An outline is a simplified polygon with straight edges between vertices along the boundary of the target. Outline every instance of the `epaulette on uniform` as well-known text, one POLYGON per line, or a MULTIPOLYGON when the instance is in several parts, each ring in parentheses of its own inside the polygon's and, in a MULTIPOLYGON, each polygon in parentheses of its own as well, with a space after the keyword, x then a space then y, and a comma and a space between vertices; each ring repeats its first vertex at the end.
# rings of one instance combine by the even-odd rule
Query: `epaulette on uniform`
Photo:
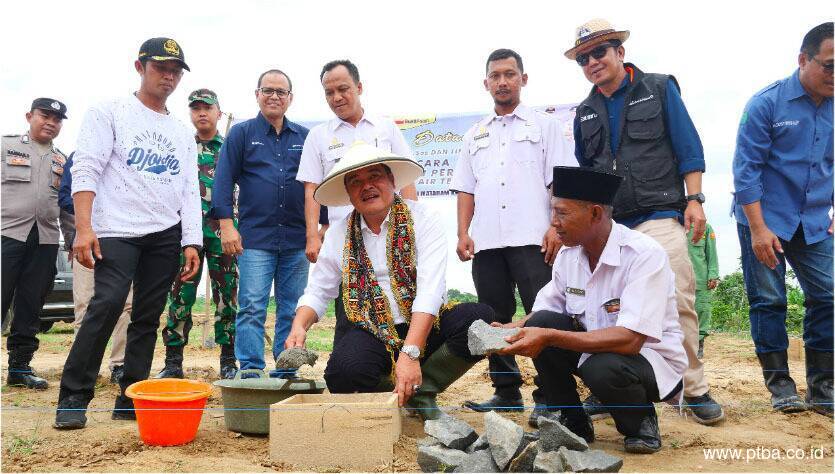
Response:
POLYGON ((769 85, 757 92, 754 96, 759 96, 780 85, 781 81, 778 80, 769 85))
POLYGON ((9 134, 7 135, 2 135, 3 138, 11 138, 20 137, 23 135, 19 134, 9 134))

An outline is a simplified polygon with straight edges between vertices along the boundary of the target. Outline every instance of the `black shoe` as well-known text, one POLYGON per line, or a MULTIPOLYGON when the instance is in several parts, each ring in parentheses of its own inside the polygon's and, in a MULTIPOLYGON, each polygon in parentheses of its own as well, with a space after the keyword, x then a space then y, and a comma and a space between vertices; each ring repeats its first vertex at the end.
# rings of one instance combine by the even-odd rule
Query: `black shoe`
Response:
POLYGON ((722 421, 726 417, 722 408, 710 395, 708 391, 704 395, 693 397, 684 396, 684 400, 688 408, 697 422, 704 425, 713 425, 722 421))
POLYGON ((156 379, 169 378, 176 378, 180 379, 184 378, 184 373, 182 368, 183 360, 183 354, 184 346, 166 346, 165 366, 156 376, 152 377, 156 379))
POLYGON ((833 416, 833 352, 828 352, 818 351, 807 348, 805 350, 806 359, 807 381, 807 391, 806 402, 813 411, 831 417, 833 416))
POLYGON ((607 407, 603 405, 601 401, 594 395, 590 394, 583 402, 583 409, 592 420, 603 419, 607 418, 611 416, 607 407))
POLYGON ((516 398, 506 398, 499 395, 494 395, 493 397, 483 403, 479 403, 474 401, 468 400, 463 403, 463 406, 477 412, 488 412, 490 411, 503 412, 524 411, 524 403, 521 395, 516 398))
POLYGON ((53 427, 60 430, 80 429, 85 427, 87 419, 86 416, 86 410, 89 402, 79 395, 72 395, 62 400, 59 400, 55 420, 53 427))
POLYGON ((132 399, 123 395, 118 395, 115 400, 114 409, 111 418, 113 420, 136 420, 136 416, 132 399))
POLYGON ((221 346, 220 363, 220 379, 234 379, 238 369, 236 364, 236 360, 234 352, 234 342, 221 346))
POLYGON ((704 353, 704 341, 702 338, 699 342, 698 346, 697 357, 699 360, 703 359, 704 353))
POLYGON ((552 411, 545 405, 540 404, 536 404, 530 415, 528 419, 528 425, 534 428, 539 428, 539 424, 538 421, 539 417, 544 417, 553 419, 557 421, 560 413, 558 410, 552 411))
POLYGON ((761 365, 766 386, 771 394, 771 402, 773 409, 781 412, 788 413, 803 411, 807 408, 800 398, 797 392, 795 383, 789 374, 788 359, 787 351, 774 351, 776 352, 758 353, 757 356, 761 365))
POLYGON ((652 413, 647 415, 642 420, 638 432, 631 436, 624 437, 624 448, 626 452, 640 454, 651 454, 660 450, 662 445, 658 423, 657 416, 653 409, 652 413))
POLYGON ((30 389, 41 390, 46 390, 48 387, 48 382, 44 379, 36 375, 30 366, 26 365, 14 366, 10 365, 8 369, 8 376, 6 382, 8 386, 23 386, 30 389))
POLYGON ((578 436, 583 438, 588 443, 594 442, 595 438, 593 423, 590 417, 586 413, 578 409, 576 414, 567 414, 563 411, 559 416, 559 422, 578 436))
POLYGON ((110 383, 118 386, 121 380, 124 375, 124 365, 116 365, 111 370, 110 383))

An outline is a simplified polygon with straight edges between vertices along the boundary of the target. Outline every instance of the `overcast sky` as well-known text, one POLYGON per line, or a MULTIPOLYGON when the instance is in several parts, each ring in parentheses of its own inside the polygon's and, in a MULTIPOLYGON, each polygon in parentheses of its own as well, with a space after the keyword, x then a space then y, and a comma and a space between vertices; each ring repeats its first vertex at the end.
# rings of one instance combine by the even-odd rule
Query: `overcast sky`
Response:
MULTIPOLYGON (((294 121, 331 118, 317 77, 325 61, 348 57, 358 65, 364 86, 363 103, 367 111, 388 115, 488 112, 493 104, 482 85, 485 58, 495 48, 508 47, 521 53, 529 80, 521 98, 530 105, 580 102, 590 88, 579 67, 562 55, 572 44, 577 25, 599 16, 632 33, 625 45, 627 59, 645 71, 675 74, 704 146, 708 166, 704 181, 707 217, 717 229, 722 274, 736 270, 739 252, 734 221, 728 217, 732 191, 731 165, 737 124, 746 100, 757 90, 795 71, 801 38, 813 26, 832 19, 830 1, 689 2, 653 1, 540 2, 528 1, 352 1, 171 1, 67 2, 8 2, 4 4, 0 32, 3 65, 0 72, 0 133, 23 133, 27 128, 24 117, 34 97, 45 96, 65 101, 70 111, 56 144, 67 153, 73 150, 81 118, 91 103, 136 91, 140 80, 132 65, 142 41, 153 36, 167 36, 179 41, 192 72, 187 72, 167 105, 173 114, 187 121, 186 96, 191 90, 205 86, 218 92, 223 110, 245 119, 258 113, 253 93, 259 73, 275 67, 287 71, 294 83, 294 100, 287 116, 294 121)), ((451 260, 447 286, 472 291, 468 265, 459 264, 451 260)), ((433 203, 446 217, 451 249, 454 243, 454 201, 441 198, 433 203)))

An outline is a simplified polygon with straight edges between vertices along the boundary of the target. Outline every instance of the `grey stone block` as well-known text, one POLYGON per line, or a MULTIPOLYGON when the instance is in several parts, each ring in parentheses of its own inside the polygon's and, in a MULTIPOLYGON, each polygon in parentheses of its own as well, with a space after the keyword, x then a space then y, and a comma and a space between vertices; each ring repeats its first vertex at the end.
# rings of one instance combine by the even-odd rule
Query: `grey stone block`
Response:
POLYGON ((538 452, 538 442, 535 441, 528 444, 510 463, 509 468, 509 472, 533 472, 533 467, 534 461, 538 452))
POLYGON ((503 471, 518 451, 523 439, 524 432, 522 428, 514 422, 499 415, 492 411, 485 414, 484 418, 485 432, 484 434, 490 446, 490 451, 496 463, 503 471))
POLYGON ((313 366, 318 358, 318 354, 315 352, 302 347, 293 347, 295 348, 286 349, 280 353, 279 357, 276 360, 276 369, 297 369, 305 364, 313 366))
POLYGON ((493 327, 482 320, 477 320, 471 324, 468 330, 468 347, 472 355, 480 355, 492 353, 511 345, 505 341, 505 337, 513 335, 519 332, 519 328, 508 329, 493 327))
POLYGON ((468 455, 462 451, 453 449, 446 448, 440 445, 434 446, 423 446, 418 448, 417 461, 423 472, 451 472, 465 461, 468 455))
POLYGON ((435 420, 427 420, 424 425, 424 430, 426 434, 439 440, 445 446, 449 448, 461 450, 465 449, 478 439, 478 435, 470 425, 463 421, 451 416, 445 416, 435 420))
POLYGON ((536 455, 533 464, 533 468, 532 472, 537 472, 556 473, 567 472, 559 452, 555 451, 539 451, 536 455))
POLYGON ((419 440, 415 443, 418 447, 439 446, 443 444, 437 439, 432 436, 427 436, 419 440))
POLYGON ((573 472, 590 472, 595 473, 614 472, 618 472, 623 464, 623 459, 600 450, 572 451, 561 446, 558 453, 566 470, 573 472))
POLYGON ((469 454, 467 457, 453 472, 470 473, 478 473, 487 472, 491 473, 500 472, 489 450, 478 450, 469 454))
POLYGON ((482 435, 468 447, 464 450, 468 453, 472 453, 476 451, 483 450, 489 450, 489 444, 485 436, 482 435))
POLYGON ((541 451, 556 451, 562 446, 574 451, 584 451, 588 449, 588 445, 585 439, 578 436, 558 421, 545 417, 539 417, 538 421, 539 425, 540 438, 539 445, 541 451))

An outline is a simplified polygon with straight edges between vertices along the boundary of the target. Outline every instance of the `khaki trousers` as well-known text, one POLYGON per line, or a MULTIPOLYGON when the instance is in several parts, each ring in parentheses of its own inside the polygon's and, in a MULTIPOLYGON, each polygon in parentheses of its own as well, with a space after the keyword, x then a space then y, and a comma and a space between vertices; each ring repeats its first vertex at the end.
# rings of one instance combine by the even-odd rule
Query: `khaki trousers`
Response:
MULTIPOLYGON (((94 271, 85 267, 73 260, 73 294, 75 318, 74 323, 74 333, 76 333, 81 325, 94 291, 94 271)), ((120 366, 124 364, 127 333, 132 307, 133 289, 131 287, 122 313, 114 329, 112 337, 112 346, 109 367, 120 366)))
POLYGON ((663 247, 667 254, 675 277, 677 307, 679 315, 679 320, 684 337, 683 345, 688 358, 688 368, 683 376, 684 395, 690 397, 700 396, 708 392, 708 385, 705 377, 703 364, 697 356, 699 337, 699 324, 698 317, 695 307, 695 276, 689 255, 684 227, 676 219, 671 218, 646 221, 633 229, 653 238, 663 247))

